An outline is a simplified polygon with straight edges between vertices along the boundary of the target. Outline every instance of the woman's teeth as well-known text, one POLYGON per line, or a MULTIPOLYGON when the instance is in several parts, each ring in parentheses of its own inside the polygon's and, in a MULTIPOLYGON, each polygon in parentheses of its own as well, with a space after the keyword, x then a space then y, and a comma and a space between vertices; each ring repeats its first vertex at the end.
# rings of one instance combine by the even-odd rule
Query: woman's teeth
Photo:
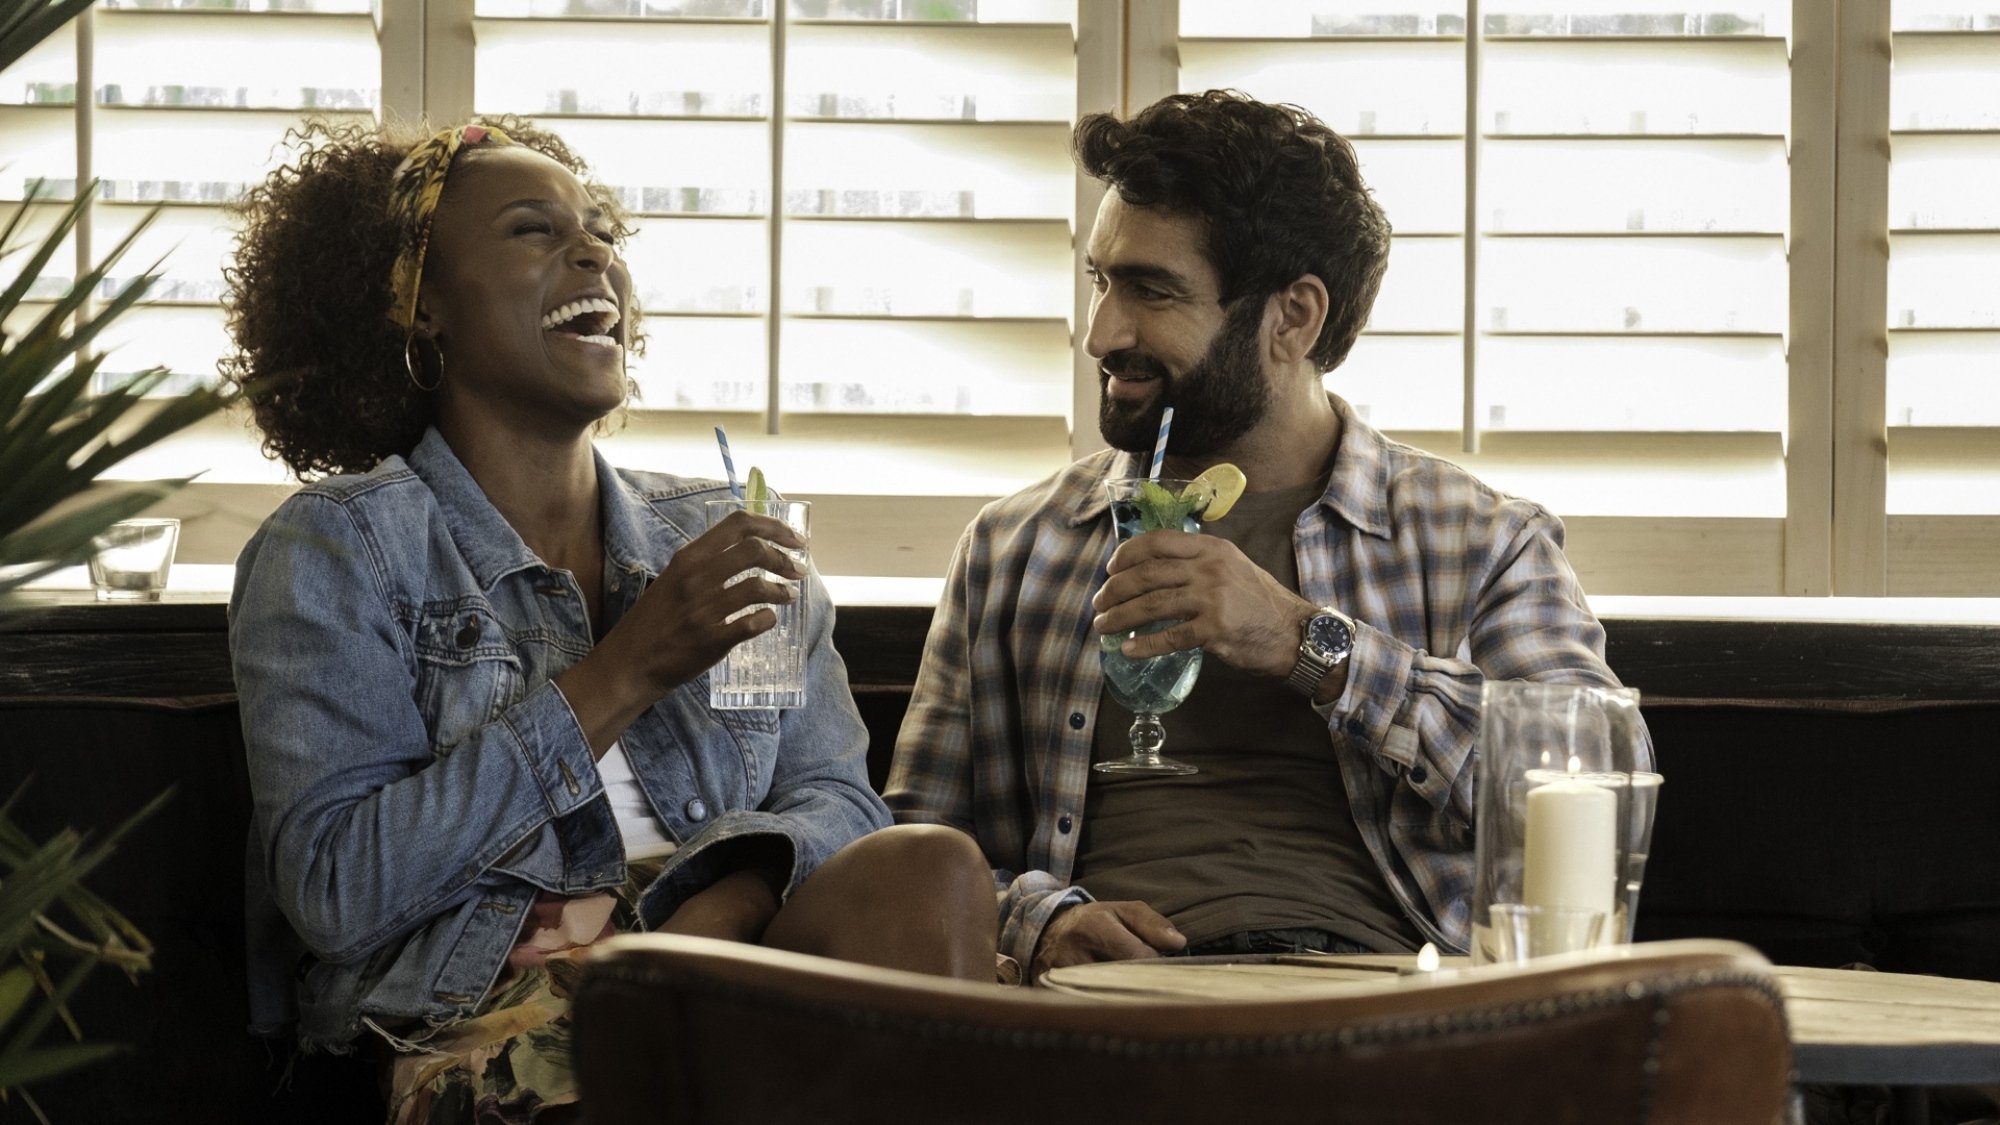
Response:
POLYGON ((541 328, 546 331, 568 328, 569 333, 585 341, 615 345, 617 341, 608 334, 621 320, 618 306, 608 299, 601 297, 588 297, 569 302, 545 314, 540 323, 541 328))

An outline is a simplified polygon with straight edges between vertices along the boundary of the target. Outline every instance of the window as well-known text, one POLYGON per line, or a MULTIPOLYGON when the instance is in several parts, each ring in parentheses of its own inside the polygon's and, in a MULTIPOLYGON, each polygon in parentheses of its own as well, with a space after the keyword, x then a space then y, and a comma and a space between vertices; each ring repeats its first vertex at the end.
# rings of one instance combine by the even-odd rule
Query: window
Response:
MULTIPOLYGON (((1072 347, 1085 306, 1075 259, 1095 198, 1068 163, 1067 132, 1077 114, 1220 85, 1307 106, 1352 140, 1396 230, 1390 272, 1366 334, 1329 383, 1379 426, 1562 513, 1585 585, 1596 593, 2000 594, 2000 357, 2000 0, 1895 0, 1875 25, 1804 0, 1488 0, 1473 28, 1462 0, 443 0, 107 0, 84 27, 47 42, 0 80, 1 195, 18 200, 38 178, 60 195, 92 175, 106 182, 82 241, 101 255, 157 200, 167 206, 128 267, 172 251, 154 299, 121 326, 114 368, 168 362, 188 380, 210 377, 225 344, 216 297, 231 238, 218 204, 263 174, 286 127, 308 112, 455 119, 476 111, 526 113, 562 132, 638 217, 630 255, 652 338, 631 423, 606 448, 625 464, 712 474, 714 421, 781 486, 823 502, 816 553, 832 572, 936 575, 971 512, 1094 446, 1095 376, 1072 347), (76 117, 95 135, 79 161, 76 117)), ((256 455, 235 420, 218 420, 122 474, 209 473, 183 500, 184 556, 226 562, 279 492, 281 471, 256 455)))
POLYGON ((1075 0, 721 0, 676 4, 538 0, 477 0, 471 63, 478 112, 524 112, 552 125, 594 162, 640 219, 629 253, 649 319, 650 351, 634 368, 648 415, 612 446, 615 456, 713 472, 706 425, 718 413, 786 440, 746 443, 778 482, 812 480, 834 492, 901 492, 929 471, 938 490, 1004 491, 1060 464, 1069 398, 1069 255, 1073 182, 1065 145, 1075 103, 1075 0), (917 469, 860 450, 832 458, 820 440, 871 427, 888 430, 892 443, 1039 436, 1028 444, 1031 466, 997 489, 990 473, 968 482, 931 457, 917 469), (564 55, 592 60, 587 68, 548 65, 564 55))
MULTIPOLYGON (((380 65, 367 0, 209 0, 198 7, 150 0, 108 0, 97 9, 92 30, 91 172, 101 183, 87 238, 99 256, 120 243, 157 204, 162 210, 107 282, 107 294, 159 261, 162 275, 143 306, 122 317, 106 335, 106 376, 164 364, 179 376, 164 391, 212 380, 228 345, 220 307, 222 265, 232 248, 230 224, 221 207, 272 166, 276 141, 307 113, 368 118, 377 107, 380 65)), ((75 96, 73 31, 67 85, 52 81, 42 88, 75 96)))
POLYGON ((1789 5, 1736 4, 1731 12, 1689 11, 1686 3, 1517 0, 1484 6, 1479 28, 1468 29, 1465 3, 1448 0, 1298 0, 1260 5, 1254 22, 1225 0, 1180 0, 1179 88, 1237 87, 1261 99, 1300 103, 1350 138, 1396 231, 1389 270, 1367 333, 1327 383, 1381 429, 1466 464, 1497 485, 1538 499, 1566 517, 1572 556, 1593 593, 1775 592, 1782 564, 1787 416, 1789 5), (1681 546, 1699 541, 1708 566, 1690 567, 1681 546))
POLYGON ((1885 420, 1888 440, 1885 491, 1890 593, 1946 593, 1982 582, 1990 591, 2000 549, 2000 323, 2000 4, 1990 0, 1897 0, 1893 7, 1893 70, 1889 85, 1887 199, 1885 420))

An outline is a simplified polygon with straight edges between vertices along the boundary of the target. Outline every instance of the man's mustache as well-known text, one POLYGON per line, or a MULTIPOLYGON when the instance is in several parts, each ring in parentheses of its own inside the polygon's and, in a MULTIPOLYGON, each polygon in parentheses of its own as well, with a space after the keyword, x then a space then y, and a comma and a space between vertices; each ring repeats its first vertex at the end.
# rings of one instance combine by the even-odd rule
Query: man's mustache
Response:
POLYGON ((1099 363, 1100 371, 1106 375, 1134 379, 1163 378, 1169 375, 1165 365, 1157 359, 1135 349, 1125 349, 1106 354, 1099 363))

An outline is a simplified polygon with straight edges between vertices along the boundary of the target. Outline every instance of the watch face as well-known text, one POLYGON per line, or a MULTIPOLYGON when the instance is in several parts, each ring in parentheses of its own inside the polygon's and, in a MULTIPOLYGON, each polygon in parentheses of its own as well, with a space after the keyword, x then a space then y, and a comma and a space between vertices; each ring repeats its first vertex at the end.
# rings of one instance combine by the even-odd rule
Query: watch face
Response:
POLYGON ((1328 614, 1320 614, 1310 619, 1306 625, 1305 640, 1330 659, 1344 656, 1351 649, 1353 638, 1348 626, 1341 618, 1328 614))

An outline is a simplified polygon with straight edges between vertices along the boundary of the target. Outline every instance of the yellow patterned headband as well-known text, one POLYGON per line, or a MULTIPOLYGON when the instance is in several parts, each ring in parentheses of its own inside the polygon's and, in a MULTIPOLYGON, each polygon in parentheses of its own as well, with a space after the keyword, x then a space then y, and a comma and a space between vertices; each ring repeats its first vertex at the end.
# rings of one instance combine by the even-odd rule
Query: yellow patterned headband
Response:
POLYGON ((389 316, 405 331, 406 341, 414 333, 421 277, 433 219, 455 156, 465 146, 514 144, 503 131, 489 126, 467 125, 441 131, 413 148, 392 174, 388 207, 400 230, 399 248, 392 272, 392 303, 389 316))

